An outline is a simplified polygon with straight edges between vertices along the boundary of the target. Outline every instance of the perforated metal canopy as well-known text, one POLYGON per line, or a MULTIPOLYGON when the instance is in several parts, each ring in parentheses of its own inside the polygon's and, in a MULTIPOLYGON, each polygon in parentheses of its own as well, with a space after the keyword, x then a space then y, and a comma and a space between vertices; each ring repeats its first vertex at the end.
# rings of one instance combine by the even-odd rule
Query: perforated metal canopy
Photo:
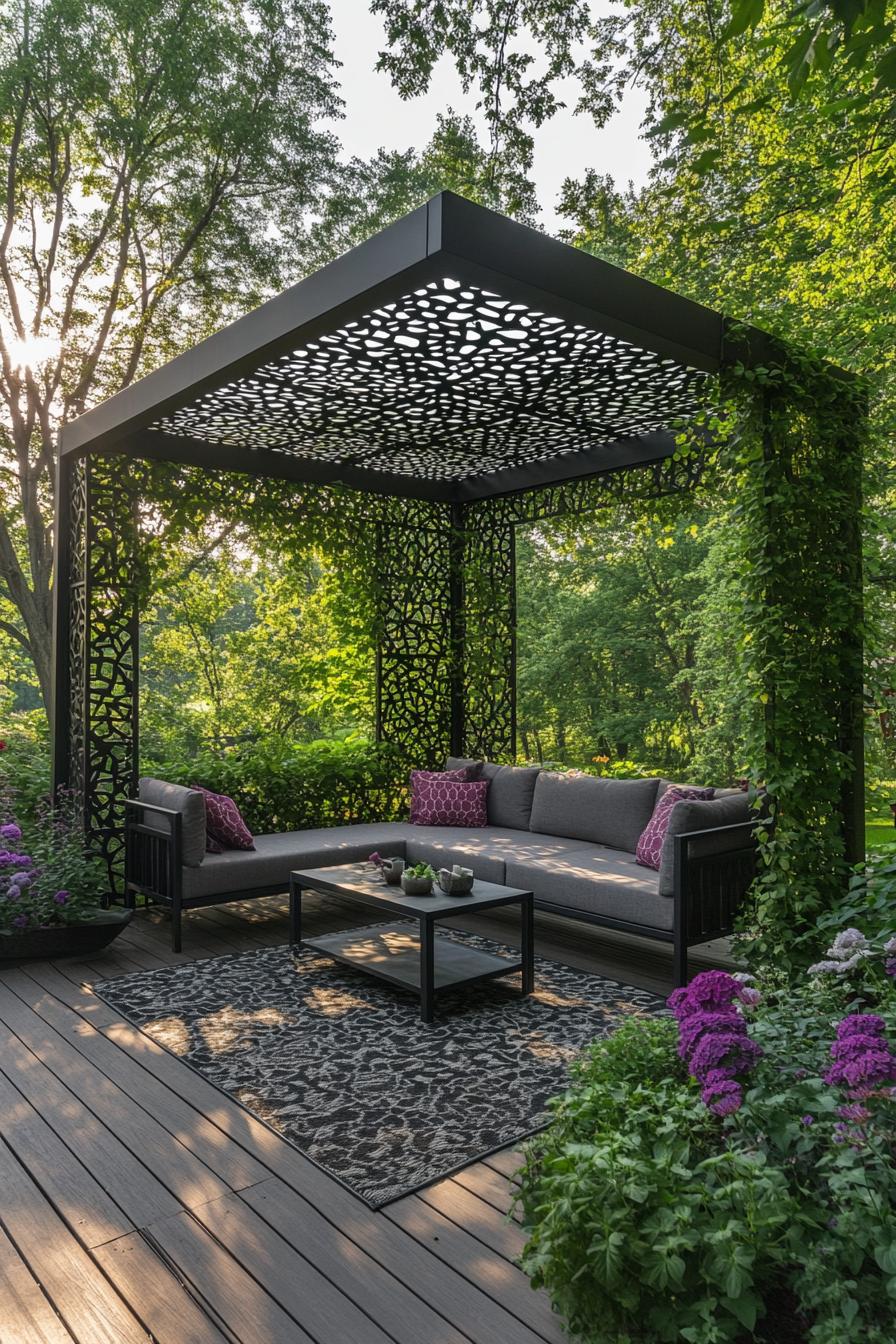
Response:
POLYGON ((66 427, 62 452, 116 451, 301 480, 337 481, 378 492, 462 501, 658 459, 674 450, 670 425, 696 412, 701 381, 720 364, 723 336, 721 315, 465 200, 445 192, 367 242, 66 427))

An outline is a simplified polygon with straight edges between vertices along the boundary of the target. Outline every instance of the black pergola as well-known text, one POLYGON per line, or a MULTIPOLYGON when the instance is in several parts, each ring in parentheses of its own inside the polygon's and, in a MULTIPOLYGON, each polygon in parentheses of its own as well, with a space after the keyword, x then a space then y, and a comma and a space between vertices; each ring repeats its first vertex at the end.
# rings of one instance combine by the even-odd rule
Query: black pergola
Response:
MULTIPOLYGON (((755 329, 735 331, 722 315, 448 193, 443 193, 370 240, 65 427, 59 453, 55 668, 54 777, 82 798, 88 832, 113 861, 117 853, 121 801, 133 791, 137 768, 139 538, 134 515, 142 463, 173 462, 294 484, 302 508, 340 491, 361 502, 354 517, 378 531, 377 572, 382 601, 378 662, 378 733, 406 747, 409 759, 429 764, 448 752, 510 757, 514 749, 514 528, 519 522, 593 508, 634 480, 643 495, 689 490, 703 467, 703 454, 675 452, 684 425, 695 424, 725 369, 766 360, 775 344, 755 329), (396 528, 396 507, 413 526, 396 528)), ((842 743, 857 763, 844 804, 850 850, 856 851, 861 789, 855 705, 861 684, 842 697, 842 743)))

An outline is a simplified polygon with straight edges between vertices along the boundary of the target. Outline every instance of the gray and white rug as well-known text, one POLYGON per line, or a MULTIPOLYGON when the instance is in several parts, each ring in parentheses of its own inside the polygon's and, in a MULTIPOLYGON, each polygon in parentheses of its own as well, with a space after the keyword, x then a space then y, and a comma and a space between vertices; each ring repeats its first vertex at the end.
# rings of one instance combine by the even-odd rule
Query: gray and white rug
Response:
MULTIPOLYGON (((435 1023, 422 1025, 414 997, 305 948, 295 958, 285 945, 124 976, 94 986, 105 1001, 290 1141, 294 1146, 374 1208, 395 1200, 535 1131, 547 1121, 546 1101, 565 1089, 569 1063, 591 1041, 610 1032, 626 1015, 658 1012, 666 1006, 659 996, 537 957, 535 993, 523 1000, 518 994, 519 974, 437 996, 435 1023)), ((437 935, 516 957, 512 949, 454 929, 437 935)))

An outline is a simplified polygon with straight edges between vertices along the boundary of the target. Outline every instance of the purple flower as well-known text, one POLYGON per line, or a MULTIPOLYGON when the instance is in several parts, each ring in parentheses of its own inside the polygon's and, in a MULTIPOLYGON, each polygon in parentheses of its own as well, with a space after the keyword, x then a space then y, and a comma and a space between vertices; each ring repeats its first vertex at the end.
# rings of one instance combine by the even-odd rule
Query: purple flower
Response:
POLYGON ((744 1004, 750 1007, 756 1006, 761 1000, 761 993, 756 989, 749 986, 742 986, 739 995, 740 1001, 744 1004))
POLYGON ((896 956, 896 936, 889 939, 884 945, 884 952, 892 956, 896 956))
POLYGON ((61 890, 54 895, 54 902, 59 905, 65 905, 70 899, 69 891, 61 890))
POLYGON ((832 1066, 825 1075, 825 1081, 828 1085, 846 1088, 853 1096, 862 1095, 883 1085, 896 1081, 896 1057, 892 1053, 885 1038, 885 1023, 879 1016, 867 1014, 852 1014, 843 1019, 838 1025, 836 1032, 837 1038, 830 1047, 832 1066))
POLYGON ((712 1012, 698 1011, 683 1019, 679 1024, 679 1046, 678 1053, 681 1058, 689 1059, 697 1045, 706 1035, 716 1032, 733 1032, 746 1036, 746 1023, 735 1011, 721 1012, 712 1012))
POLYGON ((885 962, 884 966, 885 974, 889 977, 896 978, 896 957, 888 957, 885 962))
POLYGON ((679 1020, 697 1011, 712 1012, 723 1011, 730 1006, 739 998, 741 987, 734 977, 723 971, 700 972, 687 987, 677 989, 669 996, 668 1005, 679 1020))
POLYGON ((726 1078, 717 1078, 705 1083, 701 1093, 702 1099, 712 1113, 720 1117, 724 1117, 735 1112, 740 1108, 743 1098, 742 1088, 736 1081, 726 1078))
POLYGON ((811 1126, 814 1122, 814 1118, 811 1114, 806 1114, 801 1117, 801 1124, 807 1127, 811 1126))
POLYGON ((23 913, 13 918, 12 923, 16 928, 24 928, 28 925, 29 919, 28 915, 23 913))
POLYGON ((16 842, 22 839, 22 833, 20 827, 14 823, 7 823, 0 826, 0 840, 16 842))
POLYGON ((762 1048, 742 1032, 715 1032, 702 1038, 698 1043, 690 1059, 689 1066, 691 1074, 699 1081, 706 1079, 712 1070, 723 1069, 729 1078, 751 1070, 762 1056, 762 1048))
POLYGON ((842 1019, 835 1030, 838 1040, 857 1035, 876 1037, 882 1037, 886 1029, 886 1024, 880 1016, 869 1014, 851 1014, 842 1019))

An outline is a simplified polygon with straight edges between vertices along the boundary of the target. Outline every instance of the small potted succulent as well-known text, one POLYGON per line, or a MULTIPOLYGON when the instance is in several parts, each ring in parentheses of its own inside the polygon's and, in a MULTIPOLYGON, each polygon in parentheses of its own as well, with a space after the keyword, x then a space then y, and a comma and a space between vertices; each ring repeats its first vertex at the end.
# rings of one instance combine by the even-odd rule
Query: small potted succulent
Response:
POLYGON ((415 865, 405 867, 401 875, 401 887, 405 894, 417 896, 431 895, 433 884, 437 877, 435 870, 428 863, 419 863, 415 865))
POLYGON ((102 861, 85 853, 84 840, 70 799, 62 796, 55 806, 43 803, 32 826, 18 824, 9 797, 0 798, 0 961, 32 957, 82 956, 106 946, 126 925, 134 913, 128 909, 103 909, 101 902, 109 890, 109 874, 102 861))

